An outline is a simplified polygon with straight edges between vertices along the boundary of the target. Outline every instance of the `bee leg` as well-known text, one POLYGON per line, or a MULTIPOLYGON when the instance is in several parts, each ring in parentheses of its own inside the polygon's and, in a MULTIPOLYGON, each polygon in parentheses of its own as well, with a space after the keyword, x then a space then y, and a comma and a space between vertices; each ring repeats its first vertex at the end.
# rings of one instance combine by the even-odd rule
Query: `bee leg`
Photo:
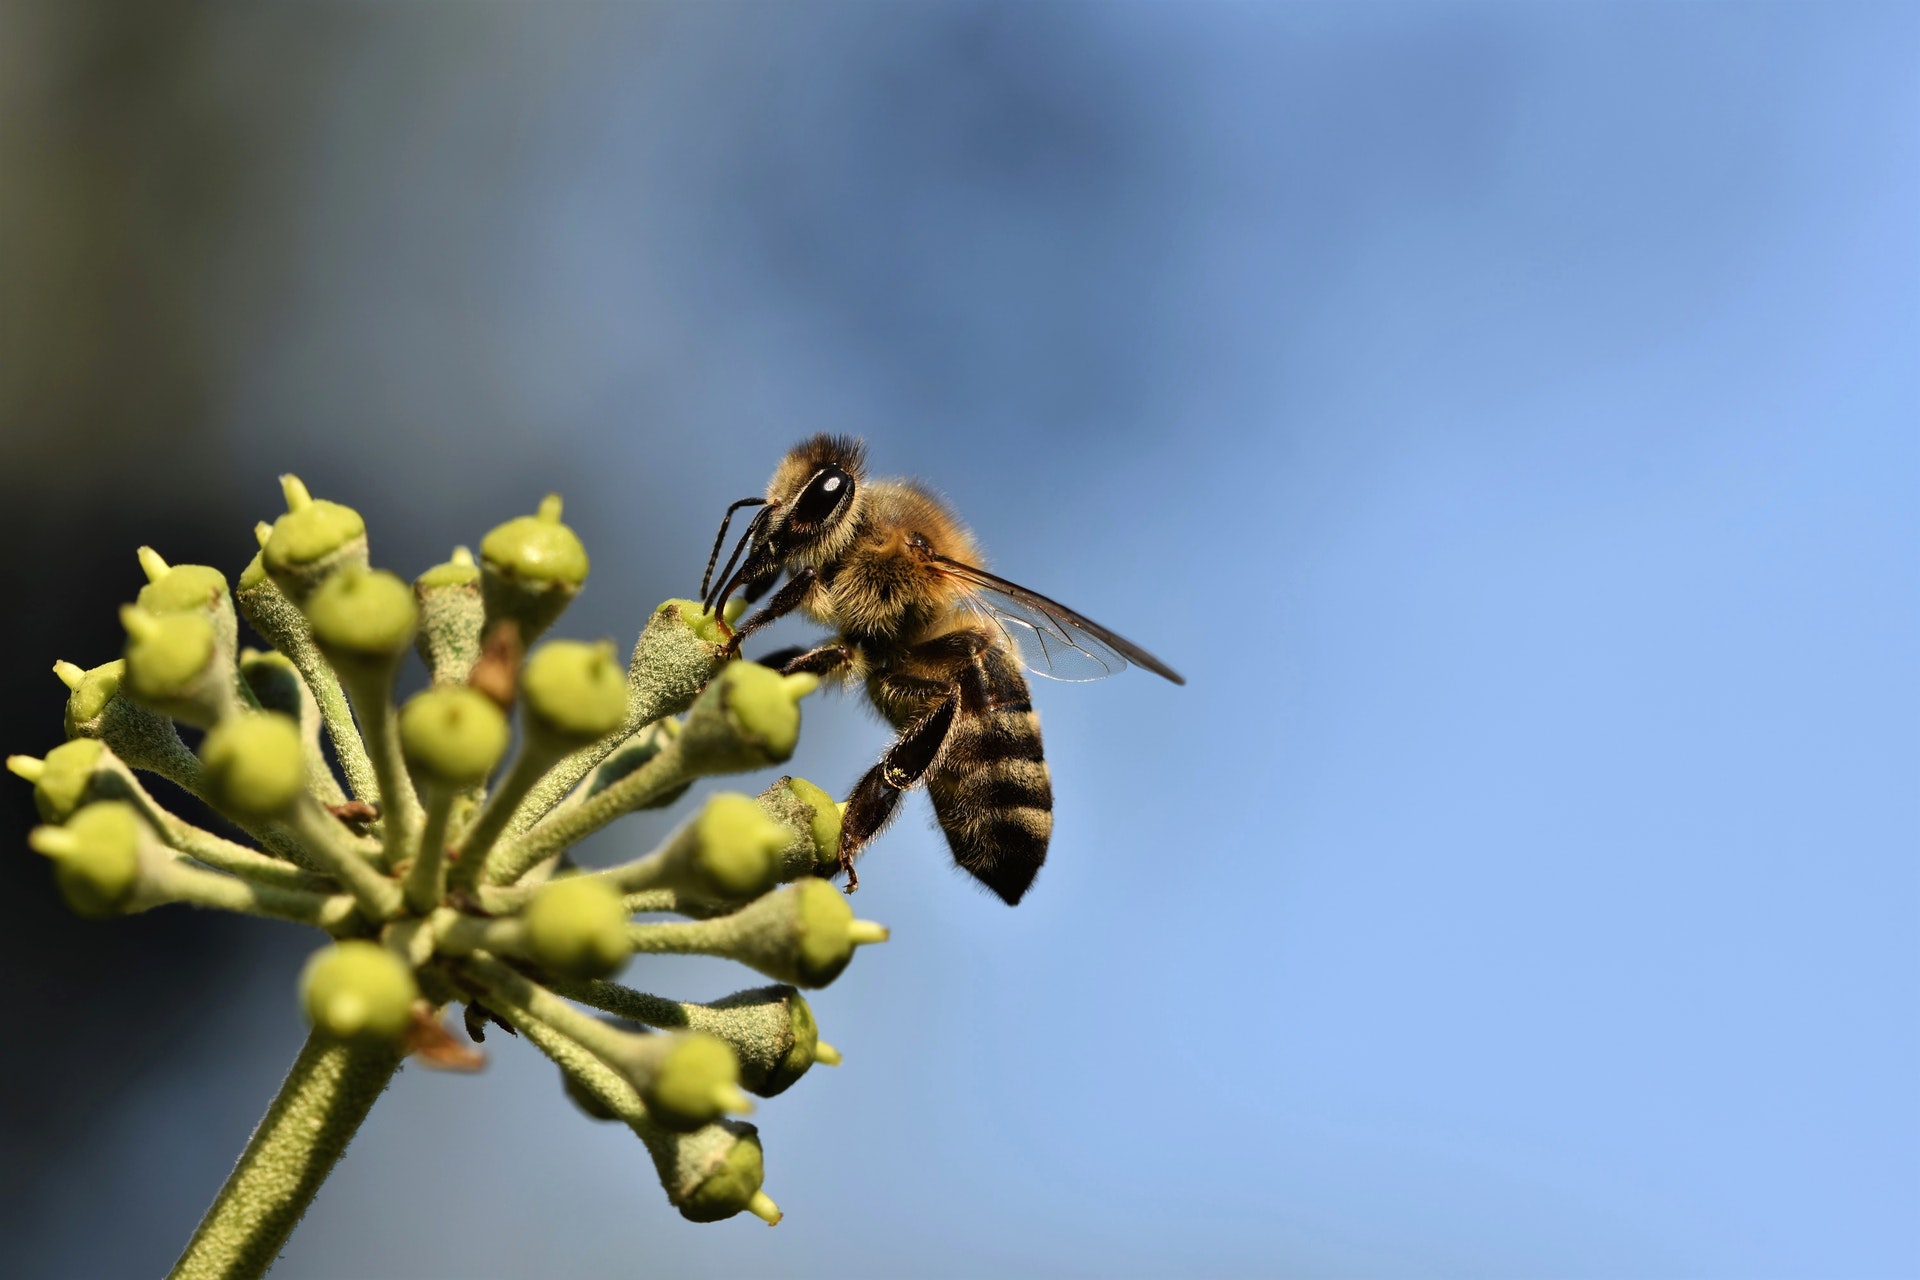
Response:
POLYGON ((834 642, 808 650, 798 646, 765 655, 759 660, 761 664, 777 669, 784 675, 807 673, 824 676, 852 662, 854 654, 850 647, 838 642, 834 642))
POLYGON ((786 584, 761 608, 741 621, 733 630, 728 645, 728 653, 737 654, 741 643, 749 634, 770 624, 799 606, 813 584, 817 574, 813 568, 804 568, 791 576, 786 584))
POLYGON ((918 783, 930 766, 950 731, 958 704, 957 692, 949 692, 933 710, 907 729, 876 765, 863 776, 848 799, 842 822, 838 865, 848 875, 847 893, 856 890, 859 880, 853 866, 854 856, 877 836, 892 817, 902 793, 918 783))

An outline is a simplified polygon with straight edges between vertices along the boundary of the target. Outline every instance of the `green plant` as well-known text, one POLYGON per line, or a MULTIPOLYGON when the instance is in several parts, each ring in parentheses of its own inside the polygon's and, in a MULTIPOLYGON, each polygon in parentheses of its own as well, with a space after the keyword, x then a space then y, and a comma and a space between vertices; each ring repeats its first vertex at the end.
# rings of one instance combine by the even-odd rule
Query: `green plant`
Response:
POLYGON ((43 757, 11 756, 8 768, 33 784, 44 824, 30 834, 74 911, 101 917, 181 903, 293 920, 331 935, 300 980, 312 1032, 281 1090, 175 1268, 176 1277, 257 1276, 265 1272, 404 1057, 459 1070, 482 1060, 440 1021, 458 1003, 474 1041, 492 1022, 523 1036, 559 1065, 567 1093, 592 1117, 628 1124, 650 1152, 670 1202, 696 1222, 750 1212, 775 1223, 754 1127, 728 1117, 786 1089, 816 1062, 838 1063, 798 989, 831 983, 859 945, 886 938, 822 878, 836 867, 840 811, 817 786, 784 777, 755 797, 718 793, 651 854, 591 873, 567 865, 567 849, 622 814, 672 804, 696 779, 783 763, 797 742, 800 700, 817 682, 727 658, 721 625, 690 601, 667 601, 647 621, 623 669, 610 646, 551 639, 532 648, 586 580, 589 560, 554 499, 486 534, 478 562, 464 549, 409 584, 369 566, 365 523, 353 509, 315 498, 289 475, 284 516, 257 529, 261 548, 231 591, 220 571, 138 552, 149 582, 122 614, 128 640, 123 658, 86 671, 62 661, 68 741, 43 757), (637 951, 728 956, 775 981, 710 1004, 676 1003, 608 980, 637 951), (244 844, 186 822, 156 801, 137 774, 154 774, 206 802, 252 839, 244 844), (424 658, 432 685, 395 708, 394 683, 410 646, 424 658), (272 648, 240 648, 240 615, 272 648), (517 705, 521 739, 509 765, 510 714, 517 705), (205 731, 195 752, 179 734, 181 724, 205 731))

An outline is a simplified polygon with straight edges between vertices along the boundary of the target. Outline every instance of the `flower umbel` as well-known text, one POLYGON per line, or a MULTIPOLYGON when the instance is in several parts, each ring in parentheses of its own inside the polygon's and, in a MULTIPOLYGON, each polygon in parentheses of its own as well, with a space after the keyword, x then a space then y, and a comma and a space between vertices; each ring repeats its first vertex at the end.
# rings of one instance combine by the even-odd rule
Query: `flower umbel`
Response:
POLYGON ((833 871, 840 814, 825 791, 786 777, 756 796, 718 793, 657 849, 620 866, 582 873, 564 865, 568 848, 621 815, 671 803, 699 778, 778 765, 792 754, 811 677, 786 677, 726 655, 715 622, 690 601, 668 601, 651 615, 623 667, 610 645, 541 639, 585 582, 589 560, 553 497, 481 538, 479 562, 463 548, 409 585, 371 566, 365 521, 283 476, 287 514, 257 530, 261 551, 237 578, 138 549, 147 583, 121 614, 129 638, 122 657, 89 670, 61 661, 69 741, 41 757, 10 756, 7 768, 33 786, 44 823, 29 836, 75 912, 102 917, 181 903, 296 921, 329 934, 299 984, 313 1035, 174 1272, 179 1277, 263 1275, 403 1057, 446 1068, 477 1064, 440 1024, 449 1006, 462 1005, 474 1040, 490 1021, 511 1029, 558 1064, 567 1093, 591 1115, 629 1125, 651 1156, 669 1201, 693 1221, 780 1214, 761 1187, 763 1153, 753 1126, 728 1118, 791 1086, 816 1062, 839 1063, 798 989, 831 983, 859 946, 886 938, 819 877, 833 871), (731 958, 778 982, 704 1005, 675 1002, 610 980, 638 952, 697 953, 731 958), (229 840, 167 811, 139 774, 162 776, 231 819, 252 841, 229 840), (426 660, 432 685, 396 708, 394 687, 410 645, 426 660), (267 651, 240 648, 241 617, 270 645, 267 651), (177 723, 205 730, 197 752, 184 745, 177 723))

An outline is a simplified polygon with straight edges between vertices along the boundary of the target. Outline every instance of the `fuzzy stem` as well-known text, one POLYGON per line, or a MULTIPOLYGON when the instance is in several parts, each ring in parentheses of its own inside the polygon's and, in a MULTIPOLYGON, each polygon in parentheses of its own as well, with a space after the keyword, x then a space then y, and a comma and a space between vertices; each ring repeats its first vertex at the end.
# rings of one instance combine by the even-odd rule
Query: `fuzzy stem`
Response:
POLYGON ((610 822, 691 779, 685 768, 678 738, 674 738, 642 767, 577 805, 570 805, 552 814, 523 833, 504 842, 494 853, 487 879, 496 884, 510 884, 539 862, 572 846, 610 822))
POLYGON ((429 786, 419 846, 404 883, 404 893, 409 906, 418 914, 425 915, 440 903, 445 891, 445 853, 446 839, 455 793, 446 787, 429 786))
POLYGON ((279 918, 314 926, 336 935, 361 923, 354 898, 344 893, 329 894, 257 883, 202 869, 185 862, 169 862, 154 869, 152 891, 164 901, 183 903, 244 914, 279 918))
POLYGON ((407 848, 421 824, 421 808, 403 760, 395 724, 395 714, 387 690, 390 685, 370 680, 356 683, 350 693, 357 711, 378 790, 382 827, 383 859, 389 871, 405 859, 407 848))
POLYGON ((302 796, 294 809, 289 825, 314 861, 350 891, 369 920, 379 922, 399 914, 402 900, 399 887, 371 865, 355 846, 352 836, 310 796, 302 796))
MULTIPOLYGON (((131 802, 170 848, 210 867, 263 884, 285 888, 325 891, 333 887, 330 879, 219 836, 178 817, 159 805, 128 769, 116 767, 97 776, 96 794, 103 798, 121 798, 131 802)), ((290 842, 282 842, 283 846, 291 849, 290 842)))
POLYGON ((389 1045, 341 1042, 313 1032, 239 1161, 170 1274, 173 1280, 252 1280, 265 1274, 401 1062, 399 1050, 389 1045))
MULTIPOLYGON (((551 754, 533 750, 525 745, 506 776, 491 795, 473 824, 461 839, 456 863, 450 875, 452 887, 470 891, 486 879, 493 880, 497 873, 489 866, 504 850, 494 850, 494 844, 523 797, 554 762, 551 754)), ((518 869, 523 872, 533 864, 528 863, 518 869)))

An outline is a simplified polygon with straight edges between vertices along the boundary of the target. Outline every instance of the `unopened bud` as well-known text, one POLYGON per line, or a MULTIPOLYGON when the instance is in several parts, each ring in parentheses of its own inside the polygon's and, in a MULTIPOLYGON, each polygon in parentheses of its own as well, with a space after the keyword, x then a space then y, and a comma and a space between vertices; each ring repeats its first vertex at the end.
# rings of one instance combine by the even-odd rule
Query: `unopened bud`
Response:
POLYGON ((800 728, 799 699, 817 687, 818 678, 810 675, 785 676, 751 662, 737 661, 725 666, 691 707, 682 736, 682 747, 689 771, 701 774, 740 772, 782 762, 793 752, 800 728))
POLYGON ((217 639, 212 619, 199 612, 157 615, 135 606, 125 606, 120 616, 129 638, 125 653, 125 692, 155 710, 191 724, 206 725, 213 723, 233 704, 231 677, 223 678, 216 670, 217 639))
POLYGON ((54 860, 57 885, 71 909, 86 918, 114 915, 131 905, 141 877, 141 846, 145 833, 143 823, 132 806, 119 800, 89 804, 75 813, 64 826, 38 826, 29 835, 30 847, 54 860))
POLYGON ((106 750, 98 740, 84 738, 73 740, 52 749, 41 764, 39 775, 34 781, 36 808, 45 822, 65 822, 85 802, 91 791, 95 773, 106 750))
POLYGON ((447 685, 426 690, 410 699, 399 712, 399 735, 407 763, 416 775, 448 787, 461 788, 484 782, 506 752, 510 734, 507 718, 496 703, 478 691, 463 685, 447 685))
POLYGON ((410 1025, 412 1007, 419 996, 416 980, 405 962, 382 946, 366 940, 347 940, 319 951, 310 959, 301 977, 302 1002, 313 1027, 338 1039, 367 1042, 398 1041, 410 1025))
POLYGON ((590 744, 619 728, 627 712, 626 679, 610 645, 556 640, 539 647, 527 661, 521 680, 521 693, 530 732, 539 732, 562 751, 590 744))
POLYGON ((523 913, 526 953, 536 962, 559 973, 575 977, 601 977, 616 971, 631 954, 626 915, 620 894, 602 880, 587 876, 574 876, 547 883, 537 891, 523 913))
POLYGON ((290 475, 281 478, 289 510, 275 521, 261 553, 264 568, 292 601, 302 601, 321 582, 341 567, 366 565, 368 549, 364 519, 352 508, 325 500, 312 498, 298 478, 290 475))
POLYGON ((290 717, 274 712, 247 712, 224 720, 208 732, 199 749, 203 767, 203 784, 209 803, 243 820, 266 819, 281 816, 291 809, 305 787, 305 768, 299 727, 290 717))
POLYGON ((351 564, 330 575, 305 601, 304 609, 316 641, 336 667, 352 666, 370 672, 384 672, 396 664, 412 642, 417 615, 412 589, 395 575, 351 564))
POLYGON ((561 503, 558 495, 548 495, 535 515, 514 518, 492 529, 482 540, 483 590, 488 618, 515 618, 528 641, 545 631, 566 607, 588 576, 589 562, 584 547, 570 528, 561 522, 561 503))

